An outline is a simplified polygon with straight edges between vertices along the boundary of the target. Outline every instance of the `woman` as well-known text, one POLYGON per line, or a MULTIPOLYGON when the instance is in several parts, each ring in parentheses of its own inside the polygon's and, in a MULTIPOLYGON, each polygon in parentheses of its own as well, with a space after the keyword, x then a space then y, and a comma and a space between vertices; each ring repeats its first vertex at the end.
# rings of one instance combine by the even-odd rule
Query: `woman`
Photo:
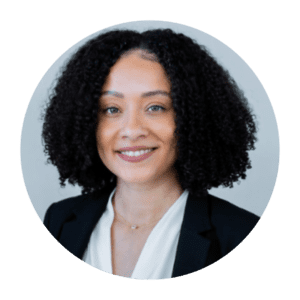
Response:
POLYGON ((254 149, 256 126, 246 100, 232 78, 211 56, 206 49, 182 34, 177 34, 170 30, 153 30, 142 33, 131 31, 112 31, 98 36, 88 42, 76 52, 67 64, 58 80, 45 112, 43 135, 48 160, 58 168, 61 186, 67 181, 82 187, 82 195, 52 204, 46 213, 44 224, 56 239, 73 254, 103 271, 132 278, 149 279, 169 278, 184 275, 201 269, 213 263, 234 249, 252 230, 259 218, 255 215, 207 193, 210 188, 222 185, 232 187, 233 182, 246 178, 246 170, 251 167, 248 151, 254 149))

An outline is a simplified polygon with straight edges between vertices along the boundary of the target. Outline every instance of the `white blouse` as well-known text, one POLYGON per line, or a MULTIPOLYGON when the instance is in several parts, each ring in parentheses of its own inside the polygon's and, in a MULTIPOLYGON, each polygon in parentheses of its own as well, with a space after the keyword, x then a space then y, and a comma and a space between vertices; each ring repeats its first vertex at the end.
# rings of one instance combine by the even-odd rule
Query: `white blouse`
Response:
MULTIPOLYGON (((131 277, 137 279, 156 279, 171 278, 175 259, 179 236, 184 214, 185 207, 189 192, 185 190, 172 206, 168 210, 155 226, 148 237, 139 257, 131 277)), ((110 195, 108 203, 105 211, 92 232, 88 246, 83 256, 83 260, 87 263, 99 269, 108 273, 112 273, 111 242, 111 228, 114 218, 114 212, 112 204, 112 198, 116 189, 114 189, 110 195)))

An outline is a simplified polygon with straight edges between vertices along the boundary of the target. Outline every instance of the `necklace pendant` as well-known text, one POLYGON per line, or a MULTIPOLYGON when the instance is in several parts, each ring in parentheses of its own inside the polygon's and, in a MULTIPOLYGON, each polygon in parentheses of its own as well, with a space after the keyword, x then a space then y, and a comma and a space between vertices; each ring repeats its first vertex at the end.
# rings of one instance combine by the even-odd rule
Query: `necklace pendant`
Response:
POLYGON ((132 229, 136 229, 138 227, 136 225, 132 225, 131 228, 132 229))

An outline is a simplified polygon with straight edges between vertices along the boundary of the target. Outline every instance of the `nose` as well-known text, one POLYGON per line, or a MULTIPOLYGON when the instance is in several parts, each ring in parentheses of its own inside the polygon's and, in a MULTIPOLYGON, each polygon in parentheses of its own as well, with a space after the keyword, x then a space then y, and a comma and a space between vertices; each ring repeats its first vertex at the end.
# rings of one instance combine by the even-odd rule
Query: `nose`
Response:
POLYGON ((122 139, 128 138, 128 139, 132 140, 136 140, 140 138, 145 138, 148 134, 148 132, 146 124, 141 113, 137 111, 132 111, 127 113, 126 117, 124 119, 123 127, 121 131, 122 139))

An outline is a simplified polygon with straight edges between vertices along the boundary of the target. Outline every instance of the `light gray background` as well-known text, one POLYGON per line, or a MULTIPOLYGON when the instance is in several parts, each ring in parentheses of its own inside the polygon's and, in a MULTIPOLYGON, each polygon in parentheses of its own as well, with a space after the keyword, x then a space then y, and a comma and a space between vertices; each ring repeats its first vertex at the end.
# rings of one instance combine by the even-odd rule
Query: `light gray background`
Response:
POLYGON ((51 203, 80 194, 81 188, 67 184, 65 188, 61 188, 59 184, 59 175, 57 170, 54 166, 47 164, 43 149, 41 135, 42 129, 41 112, 58 75, 61 67, 77 49, 89 39, 102 32, 114 29, 131 29, 139 31, 161 28, 170 28, 176 32, 184 34, 194 39, 200 44, 205 45, 211 53, 224 68, 228 70, 243 91, 257 117, 258 131, 258 140, 256 144, 256 150, 249 153, 253 169, 247 170, 247 179, 235 184, 233 189, 223 187, 211 189, 210 193, 226 200, 236 205, 261 216, 267 205, 272 193, 275 183, 278 169, 279 157, 279 143, 277 126, 272 106, 262 85, 254 73, 244 61, 231 49, 213 37, 196 29, 175 23, 155 21, 140 21, 120 24, 95 33, 79 42, 63 54, 49 69, 39 83, 28 106, 23 125, 21 147, 21 160, 24 179, 29 196, 39 217, 43 219, 47 208, 51 203))

